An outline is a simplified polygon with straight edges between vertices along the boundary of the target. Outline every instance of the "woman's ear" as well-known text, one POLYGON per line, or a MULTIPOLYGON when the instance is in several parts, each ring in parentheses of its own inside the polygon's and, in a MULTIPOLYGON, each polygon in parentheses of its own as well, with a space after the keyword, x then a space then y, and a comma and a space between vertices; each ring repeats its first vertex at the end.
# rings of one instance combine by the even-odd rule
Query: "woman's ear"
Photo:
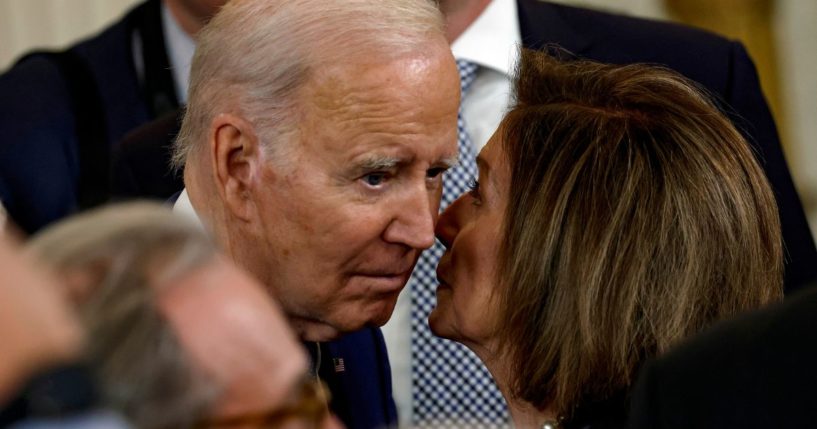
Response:
POLYGON ((218 192, 224 203, 225 207, 233 216, 246 221, 250 220, 255 208, 251 190, 259 176, 262 161, 260 155, 260 143, 253 126, 247 121, 233 114, 220 114, 212 121, 210 130, 210 156, 218 192))

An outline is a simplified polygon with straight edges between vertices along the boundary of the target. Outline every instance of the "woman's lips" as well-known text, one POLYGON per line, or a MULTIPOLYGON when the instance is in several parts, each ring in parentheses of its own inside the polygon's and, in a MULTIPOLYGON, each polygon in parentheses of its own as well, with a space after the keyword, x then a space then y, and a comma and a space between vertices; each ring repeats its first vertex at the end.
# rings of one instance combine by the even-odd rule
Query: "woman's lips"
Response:
POLYGON ((450 289, 451 287, 448 282, 444 279, 442 275, 438 272, 436 277, 438 285, 437 289, 445 288, 443 289, 450 289))
POLYGON ((446 279, 446 272, 444 267, 443 266, 442 262, 441 262, 435 271, 437 283, 441 286, 448 286, 448 284, 445 279, 446 279))

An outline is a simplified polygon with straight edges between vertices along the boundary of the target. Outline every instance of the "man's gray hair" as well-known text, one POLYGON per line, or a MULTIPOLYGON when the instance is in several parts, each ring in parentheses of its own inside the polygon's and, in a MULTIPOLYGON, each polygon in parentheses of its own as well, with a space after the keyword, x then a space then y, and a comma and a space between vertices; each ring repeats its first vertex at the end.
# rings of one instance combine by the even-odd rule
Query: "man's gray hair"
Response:
POLYGON ((428 0, 233 0, 226 5, 197 36, 197 49, 192 62, 187 110, 174 148, 173 165, 180 169, 193 152, 200 150, 207 144, 209 126, 216 115, 228 112, 238 114, 253 125, 266 150, 271 149, 275 142, 296 129, 294 117, 297 113, 295 94, 309 78, 312 71, 323 66, 342 63, 352 57, 359 62, 379 63, 410 53, 426 51, 429 43, 437 38, 444 40, 444 26, 442 16, 434 3, 428 0))
POLYGON ((212 405, 218 393, 215 383, 195 369, 173 331, 158 309, 156 303, 157 288, 212 261, 216 254, 214 246, 199 227, 171 212, 168 208, 152 203, 130 203, 100 209, 73 217, 42 232, 30 241, 27 248, 56 273, 67 278, 80 278, 88 293, 78 300, 77 306, 88 333, 87 357, 97 379, 105 405, 121 413, 141 429, 187 427, 202 417, 212 405))

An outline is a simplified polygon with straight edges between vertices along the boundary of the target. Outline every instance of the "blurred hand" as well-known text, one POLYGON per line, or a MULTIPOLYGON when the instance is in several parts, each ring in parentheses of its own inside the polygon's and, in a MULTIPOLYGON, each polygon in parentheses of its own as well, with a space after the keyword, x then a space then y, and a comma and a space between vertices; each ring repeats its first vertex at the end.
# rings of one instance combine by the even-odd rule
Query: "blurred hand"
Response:
POLYGON ((78 358, 81 351, 83 336, 81 328, 59 289, 58 283, 26 257, 21 252, 9 237, 0 233, 0 300, 0 335, 3 345, 0 354, 0 404, 4 402, 15 389, 36 373, 54 365, 70 362, 78 358))

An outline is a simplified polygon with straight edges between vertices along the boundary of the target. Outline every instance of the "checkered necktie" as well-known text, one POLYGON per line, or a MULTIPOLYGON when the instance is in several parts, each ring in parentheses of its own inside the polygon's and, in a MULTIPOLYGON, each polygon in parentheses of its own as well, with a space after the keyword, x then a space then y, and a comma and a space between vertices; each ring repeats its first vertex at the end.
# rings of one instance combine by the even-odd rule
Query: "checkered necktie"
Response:
MULTIPOLYGON (((422 254, 414 271, 410 285, 412 296, 411 308, 412 332, 411 336, 412 368, 413 422, 418 427, 496 427, 505 426, 507 421, 506 405, 487 370, 473 352, 460 344, 432 336, 427 323, 428 315, 436 304, 435 292, 437 285, 435 270, 445 248, 437 241, 434 246, 422 254)), ((461 110, 458 119, 458 133, 459 165, 449 170, 444 179, 441 211, 468 189, 469 182, 477 176, 475 149, 466 132, 461 110)), ((474 80, 478 66, 467 61, 457 60, 463 97, 474 80)))

